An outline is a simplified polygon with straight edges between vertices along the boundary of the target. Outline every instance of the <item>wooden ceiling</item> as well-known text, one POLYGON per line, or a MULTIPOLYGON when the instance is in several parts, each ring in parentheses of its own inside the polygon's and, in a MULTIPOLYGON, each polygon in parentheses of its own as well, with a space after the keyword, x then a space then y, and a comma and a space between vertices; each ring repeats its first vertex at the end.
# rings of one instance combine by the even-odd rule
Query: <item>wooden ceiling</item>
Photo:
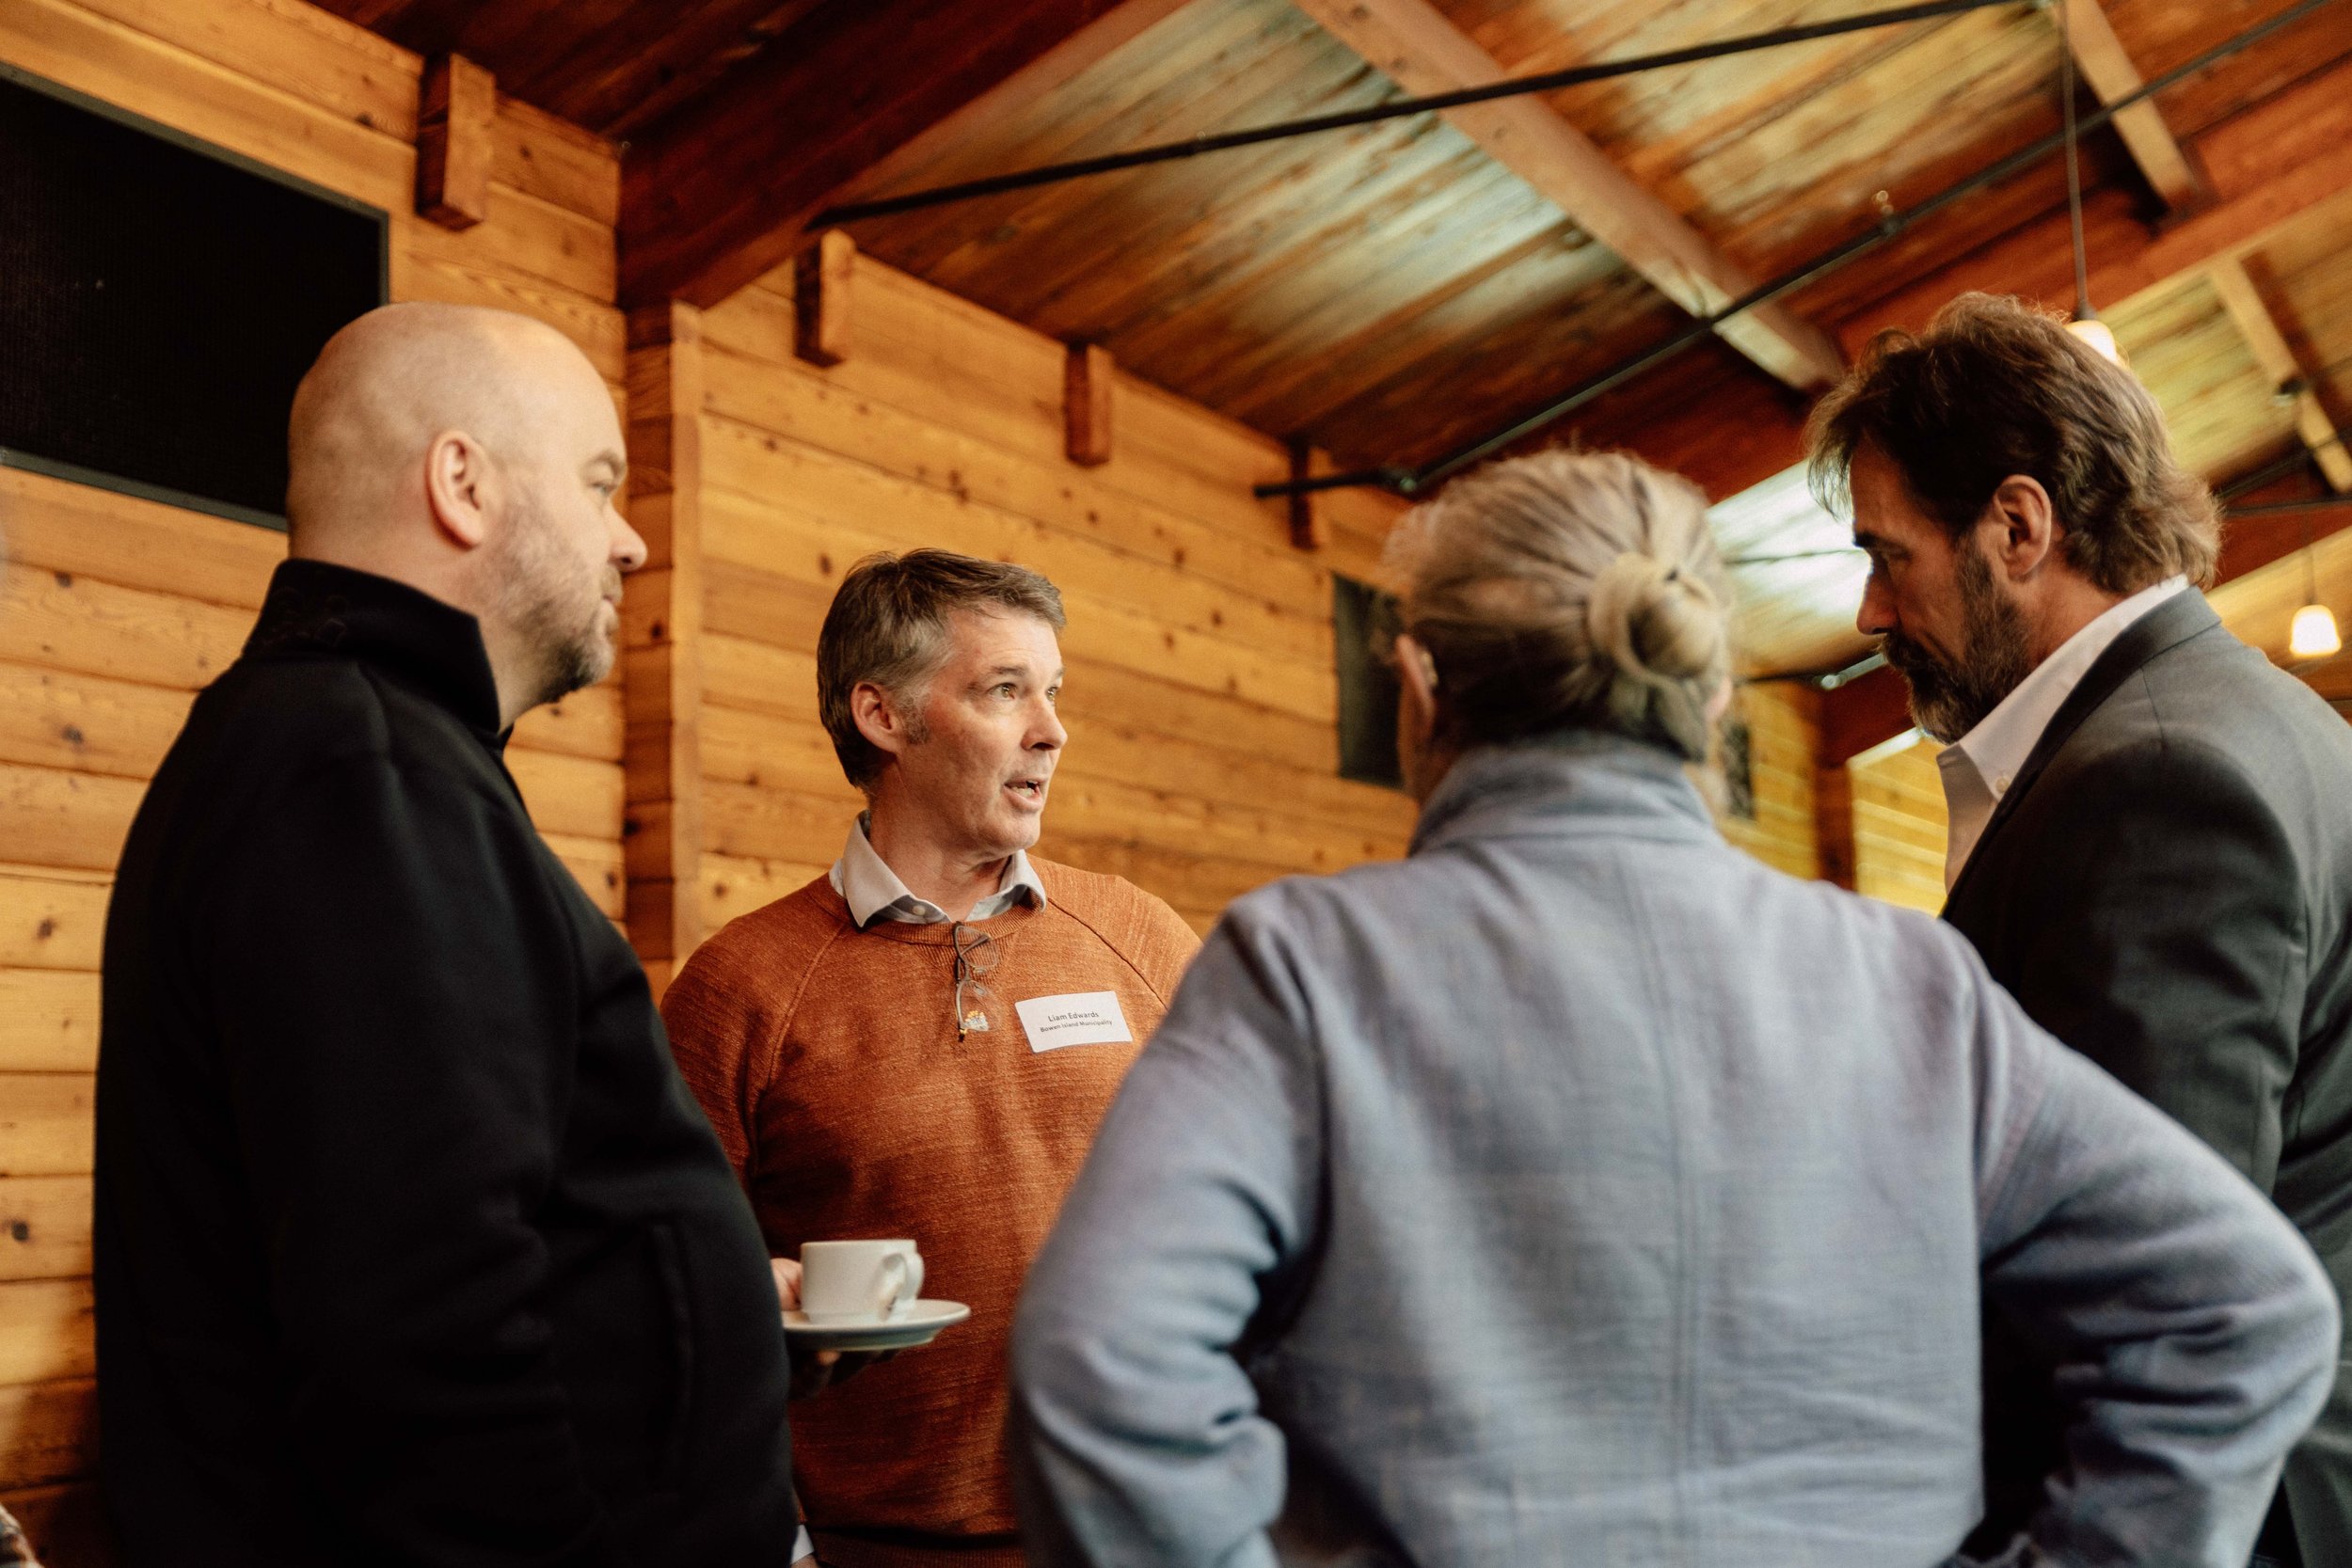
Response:
MULTIPOLYGON (((1754 282, 1777 277, 2054 132, 2060 121, 2058 11, 2022 2, 1587 84, 1551 94, 1303 137, 854 224, 863 249, 1050 335, 1107 345, 1125 370, 1351 466, 1426 463, 1665 340, 1754 282)), ((325 0, 329 7, 422 53, 461 52, 497 73, 501 89, 624 142, 623 282, 632 304, 675 295, 710 303, 792 253, 822 206, 1433 91, 1853 15, 1889 0, 325 0)), ((2084 141, 2093 294, 2170 417, 2184 456, 2217 482, 2269 463, 2309 432, 2208 274, 2217 256, 2241 273, 2325 420, 2352 419, 2352 210, 2323 198, 2351 179, 2352 1, 2338 0, 2153 100, 2185 163, 2169 178, 2108 127, 2084 141)), ((1919 325, 1936 303, 1969 286, 2071 300, 2062 164, 2048 158, 1973 196, 1592 404, 1541 436, 1632 447, 1731 497, 1793 462, 1808 388, 1880 325, 1919 325)), ((2086 112, 2134 73, 2153 78, 2292 8, 2280 0, 2070 0, 2086 112)), ((1813 557, 1744 568, 1756 660, 1773 668, 1833 661, 1852 652, 1851 562, 1813 557)), ((1737 552, 1819 547, 1823 520, 1789 509, 1786 484, 1732 515, 1737 552)))
POLYGON ((326 8, 424 55, 461 54, 496 71, 502 90, 606 137, 624 142, 715 86, 729 71, 784 38, 826 0, 695 0, 691 3, 648 4, 641 0, 323 0, 326 8))
MULTIPOLYGON (((859 224, 860 244, 897 264, 1054 335, 1104 342, 1129 369, 1279 435, 1305 436, 1344 465, 1424 461, 1480 435, 1666 336, 1686 314, 1516 172, 1443 120, 1424 117, 859 224)), ((2058 34, 2050 14, 2022 4, 1595 83, 1541 101, 1754 279, 1770 278, 1876 225, 1881 192, 1898 208, 1934 193, 2058 126, 2058 34)), ((1349 107, 1398 95, 1395 84, 1313 19, 1290 0, 1196 0, 1051 95, 928 166, 904 171, 874 194, 1349 107)), ((1661 6, 1606 0, 1450 0, 1442 17, 1509 75, 1658 51, 1864 9, 1852 1, 1721 0, 1661 6)), ((1889 254, 1851 266, 1795 296, 1799 314, 1832 326, 1889 287, 2060 195, 2054 164, 2019 190, 1994 191, 1889 254)), ((2145 0, 2114 8, 2115 27, 2144 73, 2165 71, 2280 8, 2284 1, 2145 0)), ((2231 113, 2285 69, 2274 58, 2266 70, 2185 84, 2162 102, 2183 137, 2231 113)), ((2352 50, 2352 7, 2304 25, 2267 52, 2314 65, 2352 50)), ((2094 174, 2121 187, 2136 175, 2110 138, 2093 138, 2094 174)))

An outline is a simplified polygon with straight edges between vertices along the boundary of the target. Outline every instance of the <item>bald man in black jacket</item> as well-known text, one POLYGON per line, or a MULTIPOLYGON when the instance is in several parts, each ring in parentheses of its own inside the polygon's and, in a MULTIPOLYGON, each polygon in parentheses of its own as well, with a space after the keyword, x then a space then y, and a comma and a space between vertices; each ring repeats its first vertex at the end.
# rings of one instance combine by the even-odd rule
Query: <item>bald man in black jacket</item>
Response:
POLYGON ((295 401, 289 507, 294 545, 242 658, 199 698, 130 833, 107 926, 98 1117, 96 1265, 104 1493, 129 1564, 525 1564, 608 1568, 786 1563, 794 1534, 779 1302, 759 1232, 709 1128, 675 1071, 643 972, 628 945, 536 834, 501 757, 506 732, 525 709, 601 676, 611 664, 621 574, 644 560, 644 545, 612 507, 625 467, 610 396, 586 359, 548 328, 494 312, 401 305, 364 317, 331 342, 295 401))

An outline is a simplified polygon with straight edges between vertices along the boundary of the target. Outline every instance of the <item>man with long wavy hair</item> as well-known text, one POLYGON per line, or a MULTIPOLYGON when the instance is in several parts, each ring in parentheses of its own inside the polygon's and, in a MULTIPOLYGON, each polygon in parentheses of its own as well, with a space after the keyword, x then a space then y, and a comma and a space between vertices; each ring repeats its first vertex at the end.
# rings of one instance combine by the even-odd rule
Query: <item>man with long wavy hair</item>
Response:
MULTIPOLYGON (((1873 569, 1856 622, 1908 682, 1919 726, 1947 746, 1939 758, 1950 814, 1946 914, 2036 1021, 2189 1127, 2275 1199, 2326 1260, 2340 1292, 2352 1286, 2352 732, 2312 691, 2233 637, 2196 587, 2212 581, 2219 543, 2215 502, 2172 456, 2160 409, 2128 371, 2095 355, 2053 318, 2012 300, 1969 294, 1948 306, 1923 336, 1886 335, 1814 415, 1814 475, 1831 500, 1847 502, 1873 569)), ((2042 1356, 1991 1324, 1986 1376, 1988 1517, 1978 1546, 1996 1545, 2038 1502, 2059 1431, 2042 1356)), ((2256 1562, 2352 1563, 2352 1380, 2340 1379, 2332 1401, 2293 1459, 2256 1562)))

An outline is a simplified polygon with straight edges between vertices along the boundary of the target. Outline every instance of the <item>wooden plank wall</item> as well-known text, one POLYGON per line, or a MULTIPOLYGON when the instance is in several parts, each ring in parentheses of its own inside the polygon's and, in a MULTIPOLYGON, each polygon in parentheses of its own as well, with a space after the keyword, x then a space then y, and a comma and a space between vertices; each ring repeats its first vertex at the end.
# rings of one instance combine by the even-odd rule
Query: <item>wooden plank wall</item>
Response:
POLYGON ((1933 914, 1944 905, 1947 815, 1936 758, 1942 748, 1914 732, 1912 736, 1867 752, 1845 764, 1850 782, 1856 891, 1933 914))
MULTIPOLYGON (((91 1072, 96 1048, 100 934, 112 865, 144 783, 179 727, 193 694, 236 655, 284 542, 271 531, 18 472, 0 470, 0 531, 10 555, 0 583, 0 1499, 27 1521, 54 1568, 89 1560, 92 1361, 88 1251, 91 1072)), ((420 60, 364 31, 292 0, 0 0, 0 60, 389 211, 393 296, 502 305, 548 320, 579 340, 620 395, 624 332, 612 301, 617 161, 603 143, 518 104, 501 105, 488 220, 458 234, 410 217, 420 60)), ((525 721, 510 757, 542 830, 608 912, 622 912, 622 718, 617 685, 608 683, 525 721)))
POLYGON ((1779 682, 1743 688, 1735 711, 1748 725, 1755 816, 1749 820, 1719 814, 1719 824, 1729 842, 1789 875, 1810 879, 1822 875, 1816 824, 1815 772, 1819 743, 1820 692, 1796 683, 1779 682))
MULTIPOLYGON (((699 543, 702 555, 700 919, 705 933, 821 873, 859 806, 815 717, 814 636, 840 575, 866 552, 935 545, 1028 563, 1054 578, 1067 598, 1065 716, 1072 734, 1047 817, 1044 854, 1132 878, 1205 930, 1233 895, 1275 878, 1401 854, 1413 813, 1399 794, 1337 779, 1330 571, 1382 582, 1379 549, 1403 503, 1373 493, 1337 493, 1320 500, 1328 545, 1310 554, 1290 546, 1286 513, 1249 495, 1252 483, 1287 472, 1288 453, 1264 436, 1129 377, 1116 379, 1110 460, 1081 468, 1065 455, 1063 345, 864 256, 857 261, 848 357, 824 369, 795 356, 794 269, 785 266, 699 318, 699 543)), ((1814 876, 1811 692, 1762 687, 1748 697, 1757 778, 1758 819, 1725 823, 1732 840, 1794 875, 1814 876)))
POLYGON ((1319 556, 1291 546, 1284 510, 1250 496, 1251 483, 1287 473, 1288 454, 1274 441, 1126 377, 1116 379, 1109 461, 1081 468, 1065 454, 1063 346, 877 262, 859 258, 848 357, 823 370, 794 356, 793 269, 783 267, 701 316, 700 530, 703 563, 701 894, 704 932, 803 883, 832 862, 858 805, 816 720, 814 637, 843 572, 867 552, 935 545, 1030 564, 1057 581, 1067 600, 1065 715, 1073 738, 1059 768, 1041 852, 1071 863, 1131 877, 1205 929, 1232 896, 1287 872, 1324 871, 1403 852, 1413 813, 1402 795, 1337 779, 1330 567, 1370 574, 1393 502, 1355 501, 1356 532, 1319 556))
MULTIPOLYGON (((1328 546, 1306 556, 1287 546, 1285 515, 1248 495, 1249 483, 1285 472, 1288 454, 1267 438, 1127 377, 1116 382, 1111 461, 1081 469, 1064 452, 1062 346, 864 256, 857 262, 850 356, 822 370, 794 356, 794 269, 781 268, 699 319, 699 532, 702 556, 700 927, 704 933, 820 873, 857 806, 815 718, 814 633, 842 572, 865 552, 934 544, 1035 564, 1064 587, 1071 613, 1064 711, 1073 731, 1043 851, 1134 878, 1205 928, 1231 897, 1273 877, 1400 852, 1411 813, 1396 795, 1335 779, 1328 571, 1383 582, 1380 545, 1403 504, 1374 493, 1340 492, 1321 499, 1328 546)), ((1812 693, 1761 687, 1748 696, 1757 780, 1758 819, 1724 823, 1732 841, 1800 877, 1819 872, 1812 833, 1812 693)), ((671 955, 645 949, 658 972, 671 955)))

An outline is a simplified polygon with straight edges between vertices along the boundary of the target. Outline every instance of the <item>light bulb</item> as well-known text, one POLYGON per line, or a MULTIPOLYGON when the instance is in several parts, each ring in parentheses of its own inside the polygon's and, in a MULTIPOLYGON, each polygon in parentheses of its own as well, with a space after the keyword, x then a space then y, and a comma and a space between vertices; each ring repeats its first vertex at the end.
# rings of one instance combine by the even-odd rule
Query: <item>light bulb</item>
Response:
POLYGON ((2342 643, 2335 617, 2326 605, 2312 603, 2296 610, 2292 621, 2289 649, 2291 657, 2300 659, 2327 657, 2341 652, 2342 643))
POLYGON ((2113 333, 2104 321, 2094 317, 2074 319, 2067 324, 2067 329, 2103 357, 2114 364, 2121 365, 2122 361, 2119 346, 2113 333))

